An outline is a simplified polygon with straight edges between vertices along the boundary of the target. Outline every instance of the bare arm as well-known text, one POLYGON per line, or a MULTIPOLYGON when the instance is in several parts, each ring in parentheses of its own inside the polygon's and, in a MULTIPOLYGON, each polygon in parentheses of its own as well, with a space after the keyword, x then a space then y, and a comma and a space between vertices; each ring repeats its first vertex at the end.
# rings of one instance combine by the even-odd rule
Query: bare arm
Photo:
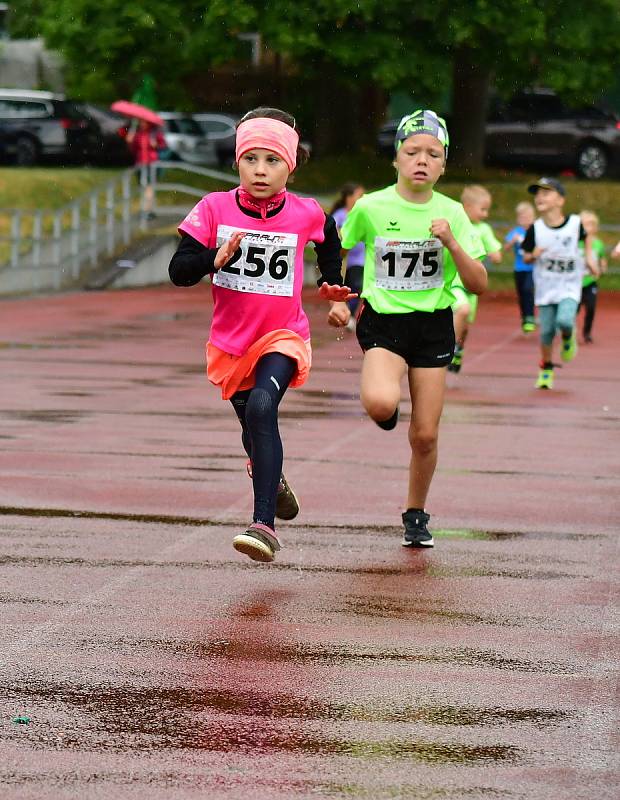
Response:
POLYGON ((474 259, 465 252, 456 240, 446 219, 437 219, 432 221, 430 232, 434 237, 438 238, 449 251, 454 261, 465 288, 472 293, 481 294, 486 290, 488 283, 488 278, 486 270, 480 260, 474 259))

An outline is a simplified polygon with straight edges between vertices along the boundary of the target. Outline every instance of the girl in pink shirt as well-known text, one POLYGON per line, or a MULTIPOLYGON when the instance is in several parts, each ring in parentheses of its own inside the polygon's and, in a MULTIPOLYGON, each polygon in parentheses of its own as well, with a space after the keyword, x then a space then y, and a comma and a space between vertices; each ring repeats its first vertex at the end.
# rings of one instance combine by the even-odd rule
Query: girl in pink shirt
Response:
POLYGON ((288 386, 301 386, 308 377, 311 359, 309 323, 301 304, 304 247, 313 241, 321 277, 318 282, 320 297, 343 305, 352 295, 347 287, 342 287, 340 242, 333 217, 326 215, 316 201, 286 192, 286 182, 298 163, 307 159, 307 151, 300 144, 294 118, 279 109, 259 108, 246 114, 237 126, 236 159, 241 185, 231 191, 210 193, 195 206, 178 228, 182 238, 168 270, 173 284, 191 287, 210 274, 215 308, 207 348, 207 374, 210 381, 221 388, 223 399, 230 399, 241 424, 243 445, 250 459, 248 469, 254 485, 254 519, 246 531, 234 537, 233 547, 256 561, 270 562, 281 546, 274 529, 274 518, 293 519, 299 511, 298 501, 282 473, 283 452, 278 427, 278 406, 288 386))

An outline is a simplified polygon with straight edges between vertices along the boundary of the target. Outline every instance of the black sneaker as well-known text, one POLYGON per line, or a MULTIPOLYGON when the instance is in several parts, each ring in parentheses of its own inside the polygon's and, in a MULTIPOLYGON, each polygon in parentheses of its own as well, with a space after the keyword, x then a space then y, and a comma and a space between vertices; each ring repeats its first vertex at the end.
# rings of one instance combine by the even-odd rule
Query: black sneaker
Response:
POLYGON ((402 514, 402 519, 405 529, 402 546, 409 547, 431 547, 434 545, 433 538, 427 527, 431 515, 424 512, 414 511, 407 511, 402 514))
POLYGON ((397 407, 395 411, 391 417, 386 420, 379 421, 375 420, 376 424, 382 429, 387 431, 392 430, 396 427, 399 417, 399 407, 397 407))

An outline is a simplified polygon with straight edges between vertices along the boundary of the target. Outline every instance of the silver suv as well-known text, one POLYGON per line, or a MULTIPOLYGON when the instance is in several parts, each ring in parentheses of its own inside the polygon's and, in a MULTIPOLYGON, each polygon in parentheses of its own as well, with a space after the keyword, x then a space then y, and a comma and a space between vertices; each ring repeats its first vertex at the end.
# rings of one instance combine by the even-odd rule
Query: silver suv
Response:
POLYGON ((66 162, 83 163, 96 151, 98 136, 92 121, 81 112, 76 105, 62 95, 39 91, 12 89, 0 89, 0 140, 4 142, 2 150, 7 157, 19 165, 28 166, 50 158, 66 162))

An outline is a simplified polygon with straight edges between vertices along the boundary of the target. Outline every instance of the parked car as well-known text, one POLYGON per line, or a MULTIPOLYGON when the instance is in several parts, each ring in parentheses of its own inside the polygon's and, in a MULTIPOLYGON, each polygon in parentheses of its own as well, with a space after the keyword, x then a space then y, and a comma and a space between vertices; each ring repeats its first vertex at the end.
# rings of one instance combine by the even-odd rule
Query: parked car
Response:
POLYGON ((49 158, 65 162, 82 163, 88 159, 90 153, 96 146, 97 132, 93 124, 78 108, 76 104, 66 99, 63 95, 47 92, 13 89, 0 89, 0 138, 12 137, 9 155, 17 165, 28 166, 49 158))
POLYGON ((181 160, 196 164, 214 163, 215 159, 214 145, 205 136, 198 122, 189 115, 179 112, 158 112, 164 121, 164 134, 169 152, 169 157, 173 160, 181 160))
POLYGON ((89 119, 96 130, 97 134, 93 149, 89 152, 89 159, 98 164, 110 164, 123 166, 133 164, 134 159, 125 139, 129 128, 130 122, 127 118, 106 108, 88 103, 78 103, 77 106, 80 112, 89 119))
MULTIPOLYGON (((597 106, 568 107, 551 91, 535 90, 519 92, 508 103, 493 100, 485 129, 485 161, 489 164, 556 170, 572 169, 585 179, 601 179, 620 168, 620 117, 613 112, 597 106)), ((380 152, 391 156, 394 152, 393 143, 398 120, 392 120, 380 129, 377 139, 377 147, 380 152)))
POLYGON ((492 105, 486 127, 485 144, 486 160, 490 163, 557 169, 573 169, 584 178, 601 179, 620 165, 620 118, 612 112, 594 105, 572 108, 563 103, 554 92, 538 90, 516 94, 507 104, 497 102, 492 105))
POLYGON ((214 159, 219 166, 230 165, 234 159, 235 149, 236 126, 237 118, 228 114, 200 112, 192 115, 202 129, 204 135, 213 146, 214 159))

